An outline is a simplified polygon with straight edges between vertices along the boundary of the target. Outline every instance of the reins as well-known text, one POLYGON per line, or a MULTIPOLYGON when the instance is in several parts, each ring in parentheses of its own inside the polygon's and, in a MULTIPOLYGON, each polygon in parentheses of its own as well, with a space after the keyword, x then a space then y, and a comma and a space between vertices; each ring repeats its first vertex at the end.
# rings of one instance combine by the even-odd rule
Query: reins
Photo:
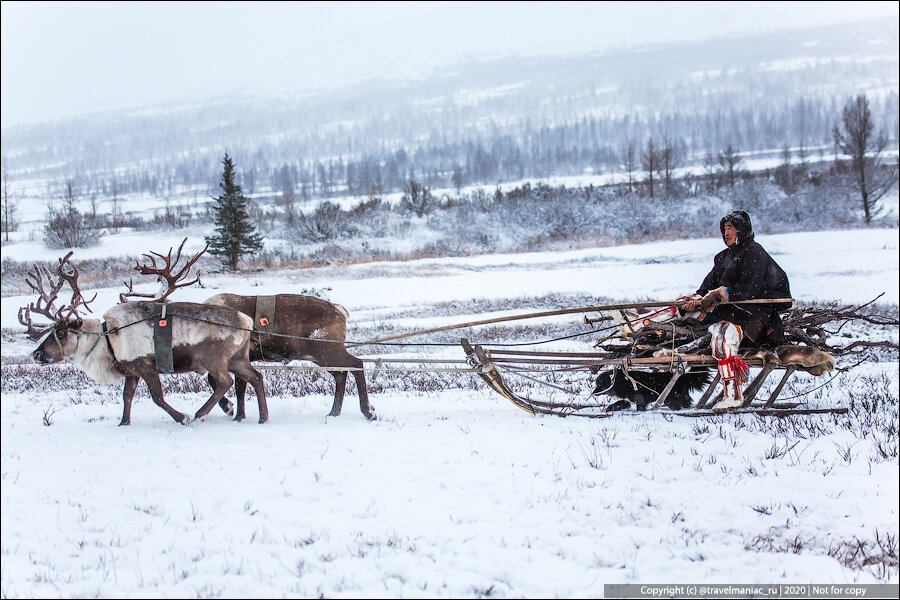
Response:
MULTIPOLYGON (((349 347, 366 345, 389 346, 428 346, 455 347, 459 343, 439 342, 393 342, 389 340, 486 324, 543 316, 547 316, 638 307, 654 307, 678 305, 678 302, 649 302, 645 303, 617 304, 602 306, 594 306, 541 312, 459 324, 405 333, 380 339, 357 342, 353 341, 306 337, 274 332, 262 332, 269 336, 316 342, 327 342, 344 344, 349 347)), ((587 335, 597 334, 621 327, 623 323, 617 323, 586 331, 533 342, 505 343, 485 343, 480 345, 496 347, 515 347, 545 344, 587 335)), ((179 315, 179 318, 201 322, 225 328, 253 333, 262 333, 258 330, 245 328, 188 315, 179 315)), ((93 332, 85 332, 93 335, 108 336, 128 327, 153 319, 152 315, 95 335, 93 332)), ((772 303, 790 299, 734 301, 728 304, 757 303, 772 303)), ((647 314, 631 319, 627 319, 625 324, 635 323, 648 318, 647 314)), ((661 311, 654 311, 651 315, 657 314, 661 311)))
MULTIPOLYGON (((435 346, 454 347, 459 346, 458 342, 451 343, 447 342, 377 342, 373 341, 359 342, 319 338, 312 338, 272 332, 261 332, 267 335, 306 341, 340 343, 349 346, 373 345, 384 346, 435 346)), ((534 342, 510 343, 488 343, 479 345, 503 347, 511 347, 543 344, 601 332, 607 329, 620 327, 619 323, 607 327, 534 342)), ((217 322, 188 315, 179 315, 179 318, 202 322, 230 329, 255 333, 261 333, 260 331, 217 322)))
MULTIPOLYGON (((313 338, 266 331, 265 335, 305 341, 345 344, 347 346, 361 346, 365 345, 382 346, 423 346, 454 347, 458 346, 458 342, 401 342, 379 341, 375 340, 360 342, 319 338, 313 338)), ((621 322, 586 331, 533 342, 503 343, 485 343, 480 345, 495 347, 516 347, 546 344, 587 335, 598 334, 621 327, 621 322)), ((84 333, 99 336, 87 354, 91 353, 99 342, 100 337, 106 337, 108 342, 108 336, 126 328, 156 318, 151 315, 142 319, 107 330, 101 333, 87 332, 78 329, 76 333, 84 333)), ((179 318, 205 323, 229 329, 254 333, 262 333, 258 330, 246 328, 183 314, 179 318)), ((501 321, 499 320, 488 320, 490 321, 467 323, 463 324, 413 332, 399 336, 393 336, 393 339, 415 335, 422 335, 436 331, 444 331, 472 326, 478 324, 486 324, 501 321)), ((552 314, 570 314, 577 309, 564 309, 560 311, 553 311, 500 319, 508 320, 552 314)), ((633 319, 627 320, 627 323, 635 323, 647 318, 646 314, 633 319)), ((632 306, 630 305, 613 305, 617 306, 632 306)))

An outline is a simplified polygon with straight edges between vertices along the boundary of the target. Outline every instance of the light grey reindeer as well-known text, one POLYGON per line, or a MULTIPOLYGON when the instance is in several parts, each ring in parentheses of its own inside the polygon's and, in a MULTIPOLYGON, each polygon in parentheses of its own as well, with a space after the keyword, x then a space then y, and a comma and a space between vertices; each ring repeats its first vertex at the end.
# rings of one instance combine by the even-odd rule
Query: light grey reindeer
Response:
MULTIPOLYGON (((176 275, 171 272, 180 258, 185 239, 172 263, 172 248, 167 256, 151 253, 164 261, 160 267, 154 257, 146 254, 152 263, 134 267, 142 274, 157 274, 165 286, 150 301, 126 302, 128 296, 148 297, 131 291, 119 297, 124 301, 104 313, 102 319, 86 319, 77 312, 97 297, 85 302, 77 283, 78 270, 67 261, 72 253, 61 259, 55 273, 36 267, 25 280, 39 295, 39 300, 19 312, 20 321, 28 327, 31 336, 38 332, 31 321, 31 311, 50 318, 53 322, 43 330, 38 346, 32 353, 33 360, 41 365, 67 362, 78 364, 88 376, 101 383, 116 383, 124 379, 122 425, 129 425, 132 399, 140 379, 148 385, 153 400, 177 422, 187 424, 191 419, 165 402, 156 362, 154 343, 154 323, 159 317, 154 304, 162 302, 176 289, 199 281, 183 282, 190 268, 206 250, 197 253, 176 275), (71 285, 73 292, 71 303, 56 310, 53 302, 66 281, 71 285)), ((203 419, 218 401, 227 412, 231 406, 223 397, 233 383, 231 373, 250 383, 257 394, 260 424, 268 421, 268 412, 262 375, 249 364, 250 335, 253 319, 229 307, 183 302, 164 304, 171 319, 173 369, 175 373, 193 372, 208 374, 214 385, 214 393, 195 414, 193 419, 203 419)))

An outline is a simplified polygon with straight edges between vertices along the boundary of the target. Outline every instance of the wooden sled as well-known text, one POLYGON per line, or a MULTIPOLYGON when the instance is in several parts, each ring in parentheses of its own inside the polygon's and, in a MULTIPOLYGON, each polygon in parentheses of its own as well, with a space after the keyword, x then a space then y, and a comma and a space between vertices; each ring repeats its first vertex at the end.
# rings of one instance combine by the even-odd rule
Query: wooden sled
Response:
POLYGON ((722 393, 714 397, 720 382, 718 372, 694 406, 683 410, 671 410, 664 404, 679 378, 693 368, 699 367, 716 369, 718 363, 712 356, 697 354, 634 358, 611 357, 603 353, 540 352, 505 350, 489 350, 479 345, 473 346, 465 339, 460 340, 470 365, 492 389, 518 407, 532 414, 539 413, 567 416, 572 415, 600 418, 629 414, 659 413, 687 417, 702 417, 726 414, 755 414, 767 416, 780 416, 810 414, 845 414, 848 408, 809 408, 799 403, 777 403, 778 398, 790 377, 799 370, 820 374, 816 368, 780 361, 777 357, 754 350, 744 352, 742 357, 750 367, 759 367, 760 371, 747 386, 742 407, 725 412, 713 411, 710 407, 721 399, 722 393), (600 404, 582 403, 551 403, 522 396, 514 392, 505 382, 501 370, 518 364, 595 367, 606 366, 637 367, 670 372, 672 377, 657 399, 643 411, 607 411, 600 404), (780 372, 782 377, 767 399, 757 402, 756 398, 765 381, 773 372, 780 372))

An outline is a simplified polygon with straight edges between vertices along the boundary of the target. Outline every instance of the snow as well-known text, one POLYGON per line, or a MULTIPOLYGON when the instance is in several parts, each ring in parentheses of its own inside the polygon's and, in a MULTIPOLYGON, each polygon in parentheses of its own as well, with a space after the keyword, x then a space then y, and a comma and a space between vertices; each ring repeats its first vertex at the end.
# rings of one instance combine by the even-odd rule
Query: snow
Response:
MULTIPOLYGON (((791 423, 742 415, 698 420, 647 414, 600 420, 533 416, 514 407, 471 375, 421 376, 422 385, 399 386, 403 377, 384 372, 370 398, 380 419, 369 423, 358 411, 355 387, 350 384, 341 417, 325 417, 331 405, 330 378, 314 378, 310 394, 270 393, 268 425, 256 424, 256 401, 248 399, 248 420, 236 424, 217 409, 204 421, 183 428, 150 401, 142 384, 132 410, 132 426, 119 428, 120 387, 64 382, 24 389, 50 368, 6 363, 31 351, 33 344, 3 339, 4 377, 18 376, 21 388, 3 388, 0 448, 2 539, 0 578, 4 597, 540 597, 602 597, 604 583, 833 583, 898 582, 896 566, 882 577, 872 568, 850 568, 837 559, 846 544, 898 535, 898 460, 877 460, 872 436, 861 437, 846 416, 819 416, 791 423)), ((488 255, 225 276, 204 273, 205 289, 179 289, 177 299, 200 301, 220 291, 263 294, 329 287, 328 298, 349 308, 348 340, 360 339, 378 322, 407 331, 524 310, 435 316, 426 310, 437 302, 540 297, 561 292, 602 298, 666 300, 695 290, 722 245, 721 238, 709 238, 573 251, 488 255)), ((884 292, 879 303, 898 304, 898 232, 894 228, 759 235, 759 240, 790 275, 793 295, 802 300, 865 302, 884 292)), ((897 424, 898 362, 862 364, 809 397, 818 406, 844 405, 881 393, 895 399, 889 417, 897 424)), ((105 237, 102 245, 75 258, 129 255, 180 243, 183 231, 145 236, 126 234, 105 237)), ((165 397, 174 407, 192 414, 206 398, 206 391, 174 391, 165 397)), ((49 260, 59 254, 22 243, 4 246, 4 257, 49 260)), ((16 311, 30 297, 3 297, 2 328, 18 328, 16 311)), ((95 314, 115 305, 119 289, 100 289, 95 314)), ((800 393, 823 382, 803 374, 789 393, 800 393)), ((202 235, 191 235, 186 249, 202 248, 202 235)), ((581 314, 548 318, 551 322, 581 321, 581 314)), ((462 359, 461 350, 433 351, 462 359)))
MULTIPOLYGON (((559 291, 629 299, 673 299, 695 290, 710 267, 712 256, 722 249, 721 237, 556 252, 499 254, 459 258, 426 259, 402 262, 376 262, 340 267, 280 271, 276 274, 249 273, 237 280, 213 274, 203 274, 204 288, 186 288, 179 291, 179 300, 200 302, 221 290, 242 294, 297 293, 304 288, 330 287, 329 299, 343 304, 354 313, 374 307, 404 306, 452 300, 538 296, 559 291)), ((900 301, 900 284, 897 279, 900 235, 896 229, 860 229, 757 236, 758 240, 789 274, 794 297, 803 301, 816 299, 854 303, 865 302, 884 292, 880 302, 896 304, 900 301)), ((174 232, 138 233, 105 236, 98 247, 77 251, 73 259, 134 255, 149 248, 177 247, 192 230, 174 232)), ((47 249, 37 243, 6 245, 3 256, 19 260, 55 260, 60 251, 47 249)), ((17 309, 33 299, 29 296, 2 297, 2 328, 17 327, 17 309)), ((93 290, 99 295, 92 307, 98 315, 117 303, 121 287, 93 290)), ((185 244, 184 253, 201 251, 204 244, 202 235, 192 235, 185 244)), ((156 282, 136 285, 136 291, 156 291, 156 282)))

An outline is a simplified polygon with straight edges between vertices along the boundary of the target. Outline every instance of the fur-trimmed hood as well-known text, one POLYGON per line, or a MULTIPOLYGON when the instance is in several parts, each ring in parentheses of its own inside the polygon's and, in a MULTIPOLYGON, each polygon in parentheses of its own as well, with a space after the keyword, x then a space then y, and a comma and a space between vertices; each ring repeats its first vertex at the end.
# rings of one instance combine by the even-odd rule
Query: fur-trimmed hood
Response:
POLYGON ((725 241, 724 232, 725 223, 729 222, 733 225, 737 232, 738 236, 736 245, 741 246, 754 239, 754 234, 750 217, 748 213, 742 210, 735 210, 724 216, 720 221, 720 229, 723 241, 725 241))

